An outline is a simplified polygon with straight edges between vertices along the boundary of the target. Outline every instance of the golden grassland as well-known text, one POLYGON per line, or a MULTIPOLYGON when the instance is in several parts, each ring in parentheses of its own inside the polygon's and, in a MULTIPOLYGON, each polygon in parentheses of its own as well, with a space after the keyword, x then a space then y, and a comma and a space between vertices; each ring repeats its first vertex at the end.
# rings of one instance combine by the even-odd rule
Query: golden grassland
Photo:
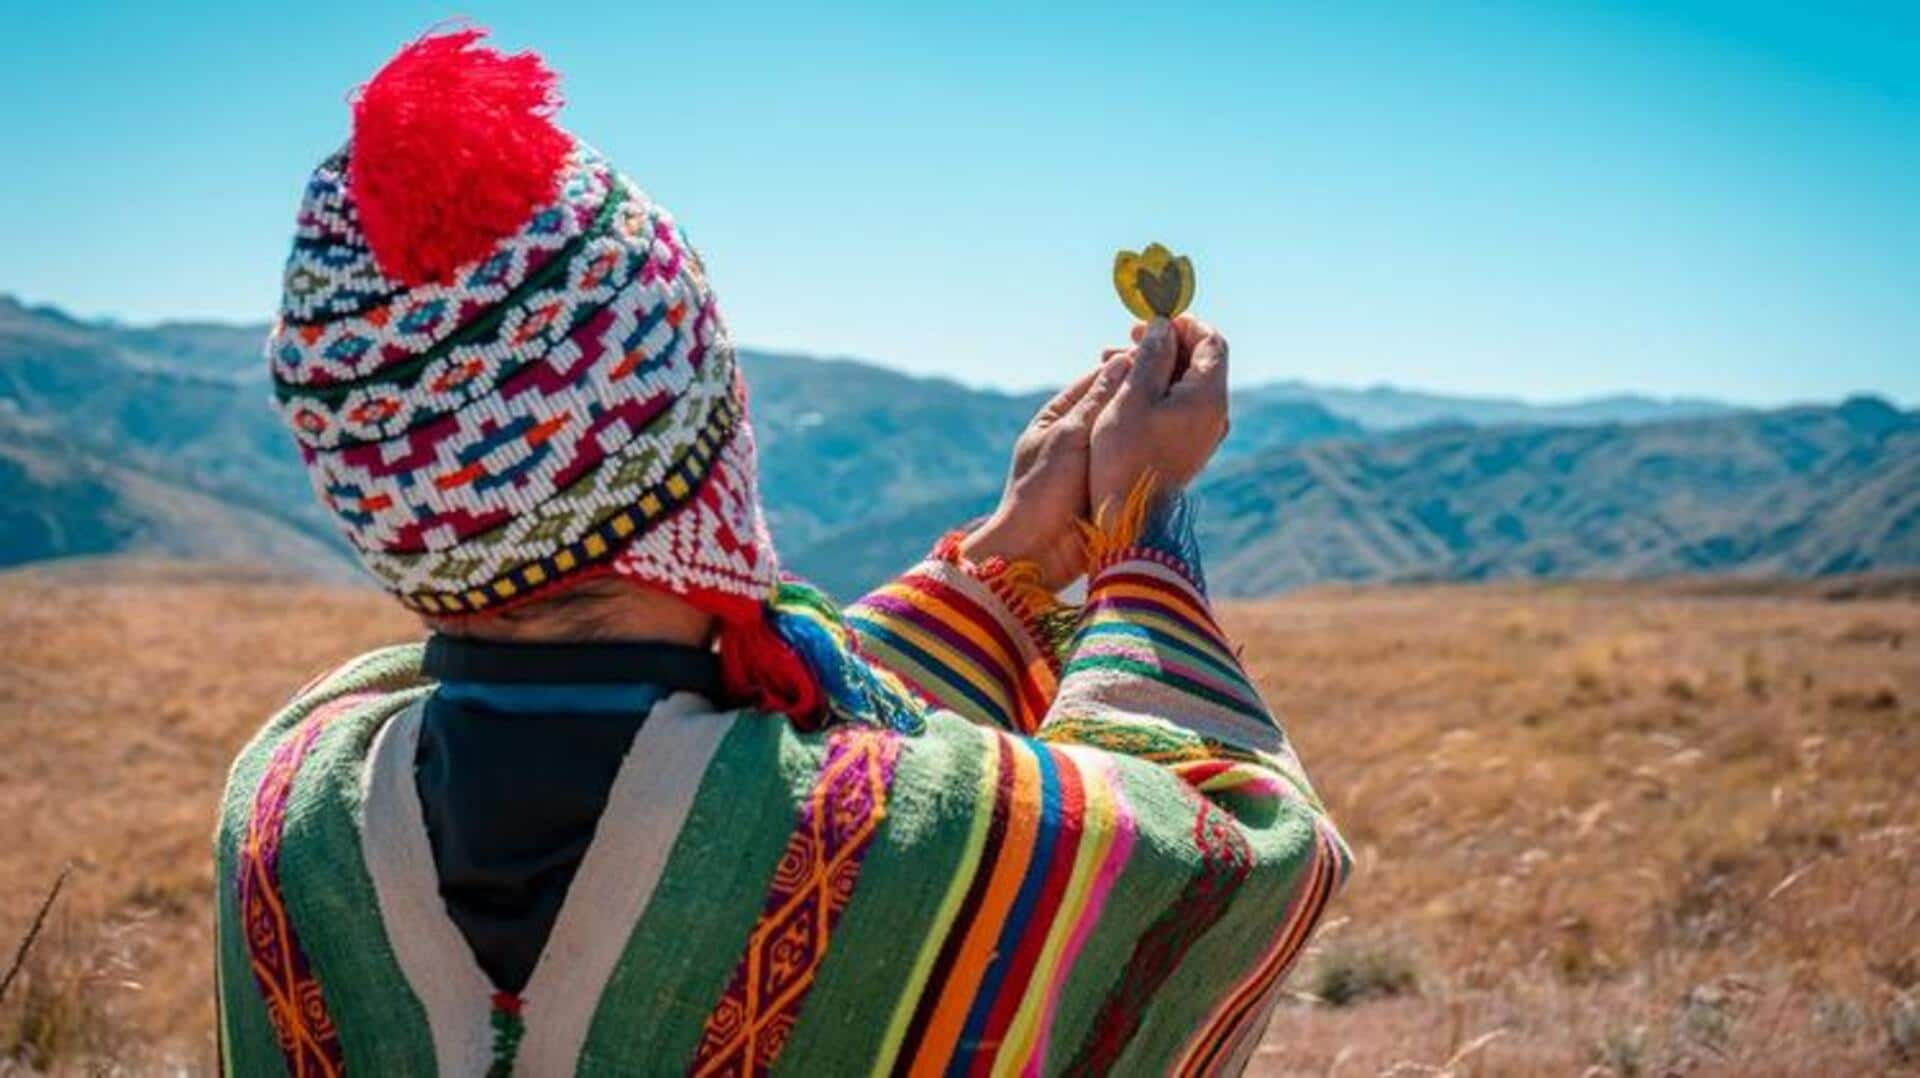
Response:
MULTIPOLYGON (((1291 983, 1253 1068, 1260 1074, 1867 1074, 1920 1068, 1920 601, 1897 597, 1833 600, 1816 589, 1577 585, 1327 591, 1229 607, 1225 614, 1357 855, 1357 873, 1291 983)), ((0 575, 0 965, 6 963, 62 864, 73 872, 0 1015, 0 1071, 211 1070, 210 838, 214 800, 231 753, 294 686, 345 656, 416 632, 408 617, 376 595, 168 566, 83 563, 0 575)))

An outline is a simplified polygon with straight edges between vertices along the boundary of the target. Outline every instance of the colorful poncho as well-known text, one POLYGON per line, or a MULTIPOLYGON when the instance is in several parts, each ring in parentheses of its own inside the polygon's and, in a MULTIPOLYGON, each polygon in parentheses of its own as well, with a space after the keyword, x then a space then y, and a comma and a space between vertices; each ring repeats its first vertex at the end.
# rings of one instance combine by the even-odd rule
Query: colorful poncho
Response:
POLYGON ((218 839, 219 1048, 229 1074, 368 1074, 1237 1074, 1254 1050, 1284 974, 1347 871, 1348 857, 1283 736, 1214 621, 1192 561, 1159 544, 1110 549, 1097 559, 1082 610, 1044 610, 1001 569, 965 564, 951 545, 846 612, 860 649, 936 705, 918 732, 848 722, 804 734, 784 720, 678 693, 654 707, 619 769, 604 814, 528 984, 518 995, 495 991, 442 906, 412 770, 424 682, 417 645, 364 655, 302 692, 244 749, 231 774, 218 839))

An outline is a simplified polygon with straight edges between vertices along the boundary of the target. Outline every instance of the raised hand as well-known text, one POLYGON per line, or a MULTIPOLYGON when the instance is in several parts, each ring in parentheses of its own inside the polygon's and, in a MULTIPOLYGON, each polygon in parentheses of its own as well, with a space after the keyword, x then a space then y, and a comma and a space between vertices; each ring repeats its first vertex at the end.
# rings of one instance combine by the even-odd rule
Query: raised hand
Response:
POLYGON ((1204 467, 1228 432, 1227 342, 1217 331, 1199 320, 1184 316, 1171 322, 1161 318, 1135 330, 1136 344, 1127 376, 1093 422, 1088 480, 1089 503, 1095 512, 1122 503, 1142 477, 1151 473, 1160 496, 1170 496, 1186 486, 1204 467))
POLYGON ((1056 591, 1079 576, 1085 567, 1077 522, 1088 517, 1091 505, 1088 485, 1093 425, 1126 382, 1131 368, 1131 353, 1110 349, 1102 363, 1059 392, 1039 410, 1015 443, 1009 475, 1000 503, 992 515, 962 543, 962 553, 976 561, 995 556, 1032 562, 1040 569, 1043 584, 1056 591))

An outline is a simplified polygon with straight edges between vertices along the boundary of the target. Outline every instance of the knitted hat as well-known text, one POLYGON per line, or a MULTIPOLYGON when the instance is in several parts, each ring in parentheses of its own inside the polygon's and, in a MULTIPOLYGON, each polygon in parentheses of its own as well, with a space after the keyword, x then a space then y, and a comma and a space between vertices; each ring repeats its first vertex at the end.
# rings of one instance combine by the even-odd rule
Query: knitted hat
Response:
POLYGON ((433 34, 404 47, 354 97, 352 141, 313 172, 300 208, 280 314, 268 344, 275 394, 318 495, 373 575, 411 609, 438 617, 482 616, 606 573, 678 596, 720 618, 722 664, 731 688, 748 701, 799 716, 820 710, 820 685, 774 624, 781 574, 756 490, 756 458, 743 381, 701 263, 667 211, 551 119, 559 104, 555 76, 530 52, 508 56, 480 44, 482 29, 433 34))

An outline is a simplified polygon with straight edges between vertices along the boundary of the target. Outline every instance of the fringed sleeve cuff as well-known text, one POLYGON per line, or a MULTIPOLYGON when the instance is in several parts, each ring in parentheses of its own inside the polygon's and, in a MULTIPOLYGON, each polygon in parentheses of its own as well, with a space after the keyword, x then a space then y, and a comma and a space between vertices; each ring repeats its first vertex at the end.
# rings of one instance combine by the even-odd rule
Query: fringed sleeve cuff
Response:
POLYGON ((864 653, 893 672, 930 703, 977 721, 1017 733, 1033 733, 1051 705, 1058 684, 1062 645, 1072 630, 1076 609, 1063 604, 1041 584, 1033 566, 997 558, 978 563, 965 559, 959 549, 964 530, 945 536, 925 561, 847 608, 846 619, 864 653))
MULTIPOLYGON (((1151 481, 1143 481, 1117 511, 1085 529, 1090 574, 1086 601, 1064 665, 1051 723, 1141 722, 1176 727, 1228 756, 1238 753, 1263 766, 1280 771, 1297 797, 1318 804, 1281 728, 1251 680, 1209 605, 1189 508, 1183 497, 1155 499, 1151 481)), ((1215 782, 1234 782, 1232 773, 1222 773, 1215 782)))

